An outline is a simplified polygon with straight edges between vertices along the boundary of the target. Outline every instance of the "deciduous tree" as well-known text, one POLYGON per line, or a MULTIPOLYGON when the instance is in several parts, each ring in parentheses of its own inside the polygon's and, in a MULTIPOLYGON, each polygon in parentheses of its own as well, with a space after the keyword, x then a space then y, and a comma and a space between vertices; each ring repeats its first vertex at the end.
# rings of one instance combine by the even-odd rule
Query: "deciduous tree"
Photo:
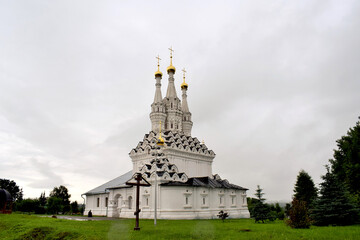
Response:
POLYGON ((62 209, 63 213, 71 211, 70 210, 70 200, 69 200, 71 196, 68 192, 68 190, 65 186, 61 185, 58 187, 54 187, 50 194, 50 197, 55 197, 61 199, 61 201, 62 209))

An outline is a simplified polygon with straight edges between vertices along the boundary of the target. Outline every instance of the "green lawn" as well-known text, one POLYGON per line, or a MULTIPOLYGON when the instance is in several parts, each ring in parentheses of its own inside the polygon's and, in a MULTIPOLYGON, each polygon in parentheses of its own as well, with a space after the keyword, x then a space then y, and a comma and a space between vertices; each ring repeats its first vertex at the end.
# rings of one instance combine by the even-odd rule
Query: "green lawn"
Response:
POLYGON ((268 239, 321 239, 325 240, 334 239, 360 239, 360 225, 341 227, 312 227, 309 229, 292 229, 280 221, 262 224, 255 224, 253 220, 249 219, 235 219, 227 220, 223 223, 219 220, 158 220, 157 226, 154 226, 152 220, 140 220, 141 231, 133 231, 134 224, 134 220, 126 219, 103 221, 75 221, 17 214, 5 215, 0 215, 0 239, 204 239, 208 240, 215 239, 257 239, 261 240, 268 239))

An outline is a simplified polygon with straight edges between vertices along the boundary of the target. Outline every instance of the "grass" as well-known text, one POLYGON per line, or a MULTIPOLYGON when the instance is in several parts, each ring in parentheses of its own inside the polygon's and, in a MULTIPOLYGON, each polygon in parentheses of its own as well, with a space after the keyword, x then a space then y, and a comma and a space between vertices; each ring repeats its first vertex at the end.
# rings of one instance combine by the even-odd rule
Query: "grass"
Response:
POLYGON ((268 239, 299 239, 303 240, 318 239, 328 240, 335 239, 360 239, 360 225, 341 227, 312 227, 309 229, 292 229, 280 221, 262 224, 255 224, 253 220, 249 219, 234 219, 226 220, 224 223, 219 220, 158 220, 157 226, 154 226, 152 220, 140 220, 141 231, 133 231, 134 224, 134 220, 130 219, 125 219, 102 221, 75 221, 50 218, 31 215, 12 214, 10 215, 0 215, 0 239, 108 239, 181 239, 204 239, 208 240, 217 239, 257 239, 261 240, 268 239))

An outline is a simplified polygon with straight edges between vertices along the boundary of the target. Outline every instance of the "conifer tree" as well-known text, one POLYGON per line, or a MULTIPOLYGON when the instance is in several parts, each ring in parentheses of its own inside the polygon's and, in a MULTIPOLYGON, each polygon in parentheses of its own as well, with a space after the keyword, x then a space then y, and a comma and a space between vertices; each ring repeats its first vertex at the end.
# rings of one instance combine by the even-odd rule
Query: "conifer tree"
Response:
POLYGON ((337 179, 347 187, 352 198, 357 202, 357 206, 360 207, 360 143, 360 121, 358 121, 354 127, 349 129, 346 135, 341 137, 341 139, 337 140, 337 148, 334 152, 333 159, 329 159, 330 163, 332 172, 337 178, 337 179))
POLYGON ((301 170, 298 175, 297 178, 294 189, 294 198, 300 201, 304 201, 307 207, 309 207, 317 197, 317 190, 313 181, 311 177, 308 173, 303 170, 301 170))
POLYGON ((314 208, 312 211, 311 217, 314 221, 315 225, 323 226, 332 225, 350 225, 355 223, 358 217, 358 210, 355 205, 355 204, 351 202, 347 194, 346 189, 338 180, 335 175, 330 172, 329 167, 327 167, 327 173, 322 177, 323 181, 320 185, 320 195, 319 199, 315 203, 314 208))
POLYGON ((264 193, 263 192, 262 193, 263 189, 262 190, 258 184, 257 189, 255 195, 257 198, 257 200, 253 208, 253 217, 255 218, 255 222, 263 221, 262 222, 263 224, 265 220, 274 220, 274 218, 271 214, 271 210, 269 205, 268 205, 263 202, 267 199, 263 198, 264 193))

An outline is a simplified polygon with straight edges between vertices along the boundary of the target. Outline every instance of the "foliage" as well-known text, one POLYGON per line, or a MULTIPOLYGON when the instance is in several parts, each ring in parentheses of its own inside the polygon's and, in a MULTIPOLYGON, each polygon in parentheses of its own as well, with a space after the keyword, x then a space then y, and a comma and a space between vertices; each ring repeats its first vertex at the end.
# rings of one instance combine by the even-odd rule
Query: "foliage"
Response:
POLYGON ((71 204, 71 212, 75 214, 79 212, 79 209, 77 201, 73 202, 71 204))
POLYGON ((223 223, 225 219, 229 217, 229 214, 228 213, 223 211, 222 209, 217 216, 221 219, 222 219, 223 223))
POLYGON ((311 177, 308 173, 303 170, 301 170, 298 175, 297 178, 294 189, 294 198, 295 198, 300 201, 304 201, 306 203, 307 207, 311 206, 314 201, 317 197, 317 190, 313 181, 311 177))
POLYGON ((61 198, 56 197, 52 196, 54 197, 49 197, 47 203, 47 212, 51 214, 58 214, 58 213, 63 211, 63 207, 62 202, 63 202, 61 198))
POLYGON ((292 206, 289 212, 289 219, 287 220, 287 224, 293 228, 309 228, 311 224, 311 222, 306 201, 300 200, 294 198, 292 202, 292 206))
POLYGON ((258 184, 257 187, 255 195, 257 198, 257 200, 261 202, 261 203, 265 203, 263 202, 267 199, 263 198, 264 193, 263 192, 263 188, 262 190, 258 184))
POLYGON ((29 199, 24 199, 16 203, 16 207, 15 210, 18 211, 31 213, 29 212, 35 212, 36 209, 39 205, 39 200, 35 199, 33 199, 27 198, 29 199))
POLYGON ((247 197, 247 204, 249 212, 250 212, 250 216, 253 217, 254 217, 253 215, 253 211, 254 207, 259 200, 255 198, 253 198, 247 197))
POLYGON ((41 194, 39 198, 39 202, 40 206, 45 206, 47 202, 47 198, 45 196, 45 192, 41 193, 41 194))
POLYGON ((280 205, 279 203, 275 203, 275 205, 273 204, 270 205, 271 213, 271 215, 280 220, 283 220, 285 216, 284 210, 280 205))
POLYGON ((320 197, 316 202, 313 210, 311 216, 315 222, 315 225, 323 226, 330 225, 350 225, 355 223, 358 217, 358 210, 355 205, 351 201, 348 196, 346 190, 334 174, 330 172, 329 168, 327 168, 327 173, 322 177, 323 181, 320 185, 320 197))
POLYGON ((291 204, 290 203, 286 203, 285 208, 285 216, 287 217, 291 216, 290 215, 291 204))
POLYGON ((21 188, 17 185, 15 181, 6 179, 0 179, 0 189, 4 189, 8 191, 11 195, 14 202, 15 201, 22 200, 23 196, 23 193, 22 188, 21 188))
POLYGON ((12 214, 10 215, 0 215, 0 239, 4 240, 21 239, 36 239, 31 237, 38 232, 44 233, 45 237, 42 239, 90 239, 94 240, 111 239, 124 239, 135 240, 139 239, 174 240, 194 239, 201 240, 235 240, 239 239, 284 240, 302 239, 321 240, 358 239, 360 235, 360 225, 347 226, 341 227, 321 227, 313 226, 309 229, 293 229, 284 224, 283 221, 276 221, 265 224, 255 224, 252 219, 227 219, 224 224, 218 220, 166 220, 158 219, 156 227, 152 219, 140 219, 141 231, 134 231, 134 219, 120 219, 105 221, 75 221, 34 216, 35 215, 12 214))
POLYGON ((50 197, 55 197, 61 199, 60 208, 63 213, 71 211, 70 210, 70 200, 69 200, 71 196, 68 192, 68 190, 65 186, 61 185, 58 187, 54 187, 50 194, 50 197))
POLYGON ((263 198, 264 193, 263 192, 263 188, 262 190, 258 184, 257 189, 255 195, 256 196, 258 201, 255 203, 253 209, 252 208, 253 216, 252 216, 255 220, 255 222, 259 222, 260 221, 263 223, 267 220, 273 221, 277 217, 271 214, 271 210, 269 205, 264 203, 265 199, 266 198, 263 198))
POLYGON ((331 165, 332 173, 337 177, 340 182, 346 185, 352 197, 356 200, 358 207, 360 207, 360 149, 360 121, 358 121, 354 127, 349 129, 346 135, 337 140, 337 145, 338 149, 334 150, 333 159, 329 160, 331 165))

